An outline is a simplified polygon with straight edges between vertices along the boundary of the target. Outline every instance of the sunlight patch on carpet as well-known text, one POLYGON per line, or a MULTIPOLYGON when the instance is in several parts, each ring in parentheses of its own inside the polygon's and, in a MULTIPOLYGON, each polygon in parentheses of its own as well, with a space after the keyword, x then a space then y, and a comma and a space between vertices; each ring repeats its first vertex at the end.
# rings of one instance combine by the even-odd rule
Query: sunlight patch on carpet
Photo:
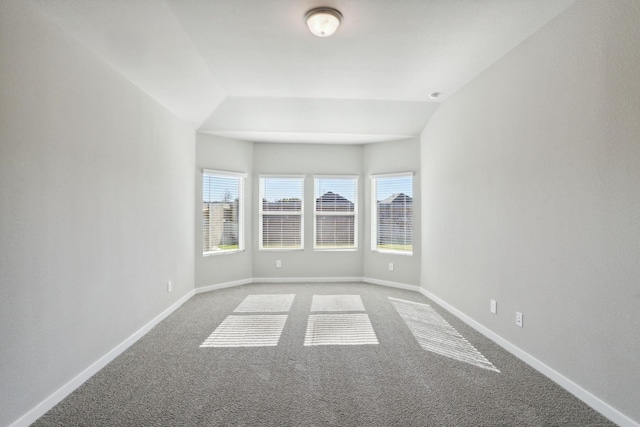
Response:
POLYGON ((362 301, 360 295, 313 295, 311 310, 312 312, 325 311, 365 311, 365 309, 362 301))
POLYGON ((441 316, 427 304, 422 304, 389 297, 391 302, 422 348, 428 351, 466 363, 497 372, 501 372, 490 362, 441 316))
POLYGON ((229 315, 200 346, 201 348, 208 347, 254 347, 277 346, 288 316, 289 315, 229 315))
POLYGON ((239 313, 262 312, 288 312, 290 309, 296 294, 265 294, 263 295, 248 295, 233 312, 239 313))
POLYGON ((377 337, 367 314, 320 314, 309 316, 304 343, 305 346, 331 345, 375 345, 379 344, 377 337))

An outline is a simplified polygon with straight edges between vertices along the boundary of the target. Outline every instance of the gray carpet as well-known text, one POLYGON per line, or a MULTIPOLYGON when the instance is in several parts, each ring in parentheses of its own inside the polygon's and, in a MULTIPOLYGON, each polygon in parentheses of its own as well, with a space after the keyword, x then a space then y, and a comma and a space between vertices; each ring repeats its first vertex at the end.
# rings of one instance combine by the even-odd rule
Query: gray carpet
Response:
MULTIPOLYGON (((197 295, 185 304, 35 423, 37 427, 52 426, 608 426, 613 424, 552 382, 418 293, 359 283, 351 284, 254 284, 197 295), (360 295, 365 311, 350 311, 346 314, 367 315, 379 344, 351 345, 304 345, 306 339, 315 342, 307 329, 310 316, 342 313, 311 312, 313 295, 341 295, 360 295), (419 342, 388 297, 428 305, 450 325, 441 325, 441 334, 459 333, 477 351, 494 370, 424 349, 425 337, 419 342), (288 314, 277 346, 253 347, 200 347, 229 316, 271 315, 288 314), (234 312, 248 296, 260 294, 295 294, 289 313, 264 313, 234 312)), ((319 335, 325 333, 320 329, 313 329, 319 335)), ((427 328, 418 324, 414 330, 427 328)))

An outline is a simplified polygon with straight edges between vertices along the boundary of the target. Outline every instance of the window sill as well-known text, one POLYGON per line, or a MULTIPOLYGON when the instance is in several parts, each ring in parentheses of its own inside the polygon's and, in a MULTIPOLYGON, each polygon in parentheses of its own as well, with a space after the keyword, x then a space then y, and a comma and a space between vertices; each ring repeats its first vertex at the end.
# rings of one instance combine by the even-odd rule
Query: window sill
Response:
POLYGON ((259 248, 259 251, 270 252, 278 252, 297 251, 304 251, 304 248, 259 248))
POLYGON ((226 250, 214 251, 203 253, 203 258, 214 256, 225 255, 235 254, 245 252, 245 249, 241 249, 237 250, 226 250))
POLYGON ((383 254, 387 254, 405 256, 413 256, 413 252, 396 251, 392 250, 386 250, 372 249, 372 252, 375 252, 383 254))

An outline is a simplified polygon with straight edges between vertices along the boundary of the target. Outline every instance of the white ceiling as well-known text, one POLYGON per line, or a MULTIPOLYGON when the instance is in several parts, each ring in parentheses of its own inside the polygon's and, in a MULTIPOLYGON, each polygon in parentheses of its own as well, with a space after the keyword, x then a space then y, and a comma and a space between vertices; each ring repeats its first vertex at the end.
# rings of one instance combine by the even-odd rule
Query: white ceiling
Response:
POLYGON ((278 142, 362 143, 402 139, 419 135, 439 104, 571 5, 576 0, 325 0, 30 0, 35 7, 137 86, 175 114, 204 132, 253 141, 278 142), (308 31, 303 20, 306 11, 319 5, 338 8, 344 16, 343 24, 332 38, 317 38, 308 31), (431 92, 442 92, 437 102, 428 97, 431 92))

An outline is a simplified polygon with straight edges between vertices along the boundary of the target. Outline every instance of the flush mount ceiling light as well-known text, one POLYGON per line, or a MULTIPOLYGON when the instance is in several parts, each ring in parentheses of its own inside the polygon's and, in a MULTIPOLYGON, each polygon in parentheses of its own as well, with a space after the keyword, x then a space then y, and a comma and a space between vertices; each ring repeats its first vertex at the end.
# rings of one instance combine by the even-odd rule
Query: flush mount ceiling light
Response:
POLYGON ((305 16, 305 21, 311 32, 318 37, 328 37, 334 34, 341 23, 343 17, 341 13, 336 9, 325 7, 321 7, 310 10, 305 16))

